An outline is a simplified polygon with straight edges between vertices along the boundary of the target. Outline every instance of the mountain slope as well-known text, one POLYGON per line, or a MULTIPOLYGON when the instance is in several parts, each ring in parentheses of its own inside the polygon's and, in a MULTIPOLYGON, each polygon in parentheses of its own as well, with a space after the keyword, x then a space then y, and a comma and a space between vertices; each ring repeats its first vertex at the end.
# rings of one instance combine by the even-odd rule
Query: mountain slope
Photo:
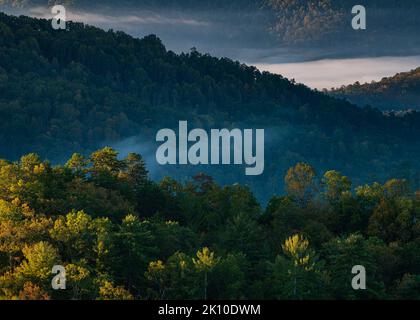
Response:
POLYGON ((299 161, 307 161, 319 168, 338 169, 351 176, 355 183, 402 176, 418 181, 416 174, 418 168, 420 123, 419 114, 415 113, 403 117, 385 116, 377 109, 359 108, 345 101, 336 99, 283 78, 225 58, 219 59, 193 51, 179 55, 167 50, 156 36, 135 39, 121 32, 107 31, 77 23, 68 23, 68 30, 52 30, 50 21, 25 17, 16 17, 0 14, 0 155, 12 159, 32 151, 57 162, 77 151, 88 152, 103 145, 124 143, 126 138, 136 136, 135 142, 130 142, 130 147, 143 154, 146 149, 155 148, 155 135, 158 129, 177 126, 179 120, 188 120, 191 127, 215 128, 266 128, 266 169, 263 175, 252 179, 243 176, 243 168, 217 166, 190 168, 158 167, 159 175, 167 174, 183 178, 200 169, 209 172, 220 181, 228 183, 238 182, 247 183, 259 190, 256 195, 263 197, 280 191, 285 170, 299 161))
POLYGON ((330 94, 334 96, 344 98, 360 106, 371 105, 379 108, 383 110, 394 110, 411 109, 420 110, 420 68, 406 72, 399 73, 392 77, 383 78, 382 81, 363 84, 357 83, 337 89, 331 91, 330 94))

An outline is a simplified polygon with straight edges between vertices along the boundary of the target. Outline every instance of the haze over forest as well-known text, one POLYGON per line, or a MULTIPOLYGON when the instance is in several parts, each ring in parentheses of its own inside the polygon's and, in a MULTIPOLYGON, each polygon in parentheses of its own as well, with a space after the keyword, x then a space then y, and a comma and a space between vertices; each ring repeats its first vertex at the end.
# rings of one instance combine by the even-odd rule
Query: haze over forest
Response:
MULTIPOLYGON (((68 31, 53 30, 49 20, 2 15, 1 90, 0 108, 3 120, 0 130, 0 153, 6 158, 16 160, 24 153, 33 152, 56 163, 61 163, 74 152, 88 153, 100 147, 111 145, 120 151, 141 153, 144 157, 153 177, 158 180, 166 175, 183 180, 203 171, 213 176, 221 184, 241 183, 249 185, 263 204, 272 195, 283 191, 282 177, 287 169, 298 162, 308 162, 321 171, 333 168, 350 176, 356 184, 383 182, 390 178, 405 178, 415 189, 420 183, 417 158, 419 154, 419 113, 409 113, 404 116, 383 113, 375 108, 361 108, 344 101, 310 89, 280 76, 269 73, 227 58, 219 58, 193 50, 187 53, 177 54, 167 49, 161 39, 152 35, 139 39, 120 32, 107 31, 78 23, 69 23, 68 31), (264 128, 266 133, 265 170, 263 175, 255 177, 244 177, 242 168, 238 166, 157 166, 154 153, 157 147, 155 140, 156 132, 163 128, 177 128, 179 120, 187 120, 192 128, 264 128)), ((412 89, 416 91, 416 77, 411 77, 412 89)))

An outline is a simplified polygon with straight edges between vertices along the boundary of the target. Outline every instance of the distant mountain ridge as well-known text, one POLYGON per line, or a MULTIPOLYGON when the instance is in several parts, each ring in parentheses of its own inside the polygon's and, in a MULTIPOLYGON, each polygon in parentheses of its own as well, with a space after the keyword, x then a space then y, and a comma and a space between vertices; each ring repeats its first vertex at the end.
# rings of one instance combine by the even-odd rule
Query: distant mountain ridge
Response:
POLYGON ((362 84, 357 82, 354 84, 331 90, 329 93, 335 97, 344 98, 362 107, 368 105, 373 106, 385 111, 394 110, 405 110, 407 109, 420 110, 420 67, 408 72, 402 72, 395 75, 395 76, 383 78, 381 81, 362 84))
MULTIPOLYGON (((320 170, 335 168, 350 176, 356 184, 372 181, 382 181, 390 177, 405 178, 415 185, 420 185, 420 162, 420 113, 413 113, 402 116, 386 116, 377 109, 358 107, 347 102, 310 89, 284 78, 226 58, 216 58, 193 50, 179 55, 167 50, 158 37, 151 35, 139 40, 121 32, 108 31, 78 23, 68 22, 68 30, 52 30, 50 21, 22 16, 18 17, 0 14, 0 157, 15 159, 28 152, 35 152, 58 163, 75 152, 87 153, 104 145, 116 145, 133 136, 138 140, 127 149, 144 154, 145 150, 156 148, 155 135, 158 129, 176 127, 179 120, 186 120, 194 128, 266 128, 265 170, 263 175, 251 178, 244 177, 242 167, 204 166, 158 167, 159 176, 168 175, 182 179, 203 171, 213 176, 221 183, 241 183, 250 185, 262 201, 271 195, 282 191, 284 172, 298 162, 307 161, 320 170)), ((151 153, 149 164, 156 160, 151 153)))

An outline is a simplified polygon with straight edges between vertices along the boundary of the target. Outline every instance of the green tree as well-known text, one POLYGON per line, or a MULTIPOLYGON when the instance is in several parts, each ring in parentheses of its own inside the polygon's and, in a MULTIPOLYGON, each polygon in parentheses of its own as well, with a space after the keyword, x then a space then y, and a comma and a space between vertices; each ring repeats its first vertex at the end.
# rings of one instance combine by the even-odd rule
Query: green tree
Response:
POLYGON ((343 194, 350 191, 351 187, 351 182, 349 178, 340 174, 339 172, 333 170, 331 171, 327 171, 324 175, 322 182, 324 186, 324 195, 328 201, 334 204, 338 202, 343 194))
POLYGON ((316 173, 313 167, 308 164, 304 163, 298 163, 297 165, 289 169, 284 179, 286 192, 295 199, 302 206, 306 206, 308 203, 314 196, 317 191, 316 178, 316 173))
POLYGON ((26 246, 22 250, 24 257, 24 259, 21 264, 11 271, 6 272, 0 279, 0 287, 3 288, 3 293, 8 297, 18 295, 21 290, 24 290, 24 285, 29 282, 33 285, 37 286, 46 293, 51 293, 52 267, 60 263, 60 257, 57 249, 47 242, 39 242, 35 244, 26 246))
POLYGON ((378 245, 375 239, 365 240, 360 234, 353 234, 344 238, 334 239, 324 245, 323 254, 326 260, 326 268, 329 273, 332 296, 336 299, 377 299, 383 297, 384 293, 384 285, 377 271, 378 267, 379 261, 375 261, 376 255, 372 248, 372 244, 378 245), (354 276, 351 272, 353 267, 357 265, 363 265, 368 275, 366 285, 368 290, 353 290, 351 283, 354 276))
POLYGON ((92 165, 89 171, 92 176, 92 179, 97 185, 112 189, 118 187, 117 182, 117 176, 119 172, 123 169, 125 165, 123 161, 118 159, 118 152, 108 146, 91 154, 90 159, 92 165))
POLYGON ((74 211, 65 216, 61 216, 56 219, 53 227, 50 231, 51 238, 57 241, 66 260, 76 262, 83 258, 90 259, 94 259, 93 251, 95 235, 95 231, 92 218, 83 211, 78 212, 74 211))
POLYGON ((150 230, 149 221, 140 221, 139 218, 133 215, 128 215, 122 221, 114 238, 114 249, 112 253, 113 259, 113 265, 114 279, 119 283, 124 283, 124 287, 134 294, 135 296, 141 294, 140 288, 144 283, 144 273, 146 272, 149 262, 153 259, 156 249, 154 242, 155 237, 150 230))
POLYGON ((103 281, 99 289, 98 300, 133 300, 133 298, 132 294, 123 287, 121 286, 115 286, 112 282, 108 281, 103 281))

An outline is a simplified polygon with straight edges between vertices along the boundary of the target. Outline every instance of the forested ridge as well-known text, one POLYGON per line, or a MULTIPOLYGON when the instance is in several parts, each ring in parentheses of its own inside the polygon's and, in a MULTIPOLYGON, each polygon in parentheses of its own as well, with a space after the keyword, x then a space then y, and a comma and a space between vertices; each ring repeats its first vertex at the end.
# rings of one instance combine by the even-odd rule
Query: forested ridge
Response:
POLYGON ((135 39, 121 32, 108 31, 70 22, 67 31, 54 31, 47 20, 0 15, 0 152, 4 160, 0 160, 0 298, 8 299, 418 299, 420 290, 420 202, 418 164, 419 154, 419 114, 385 115, 376 108, 362 108, 296 84, 292 81, 225 58, 216 58, 195 51, 179 55, 167 50, 156 36, 135 39), (122 158, 109 146, 92 153, 99 145, 137 135, 145 142, 153 140, 157 129, 176 126, 181 119, 201 128, 246 127, 267 128, 266 172, 250 183, 233 169, 204 167, 207 172, 192 176, 188 168, 177 168, 170 177, 152 181, 142 156, 133 152, 122 158), (52 265, 66 266, 67 290, 52 290, 52 265), (363 264, 367 273, 367 290, 352 290, 352 268, 363 264), (61 159, 54 165, 46 159, 61 159), (372 180, 370 184, 358 183, 362 180, 372 180))
MULTIPOLYGON (((419 184, 419 112, 400 117, 392 114, 385 116, 375 108, 359 108, 343 100, 338 100, 277 75, 271 74, 226 58, 217 58, 194 51, 178 55, 167 50, 159 39, 152 35, 139 40, 121 32, 107 31, 77 23, 68 22, 68 30, 52 30, 50 21, 25 17, 17 17, 0 14, 0 153, 4 158, 16 160, 23 154, 34 152, 55 162, 60 162, 75 152, 87 154, 101 146, 118 142, 127 137, 140 136, 141 143, 153 143, 157 130, 167 127, 176 127, 179 120, 188 120, 192 127, 215 128, 253 127, 267 129, 266 172, 260 177, 249 181, 243 175, 241 169, 227 172, 223 167, 199 168, 200 172, 206 170, 219 182, 248 184, 264 203, 273 192, 282 192, 281 181, 288 167, 303 161, 310 163, 319 170, 337 169, 349 175, 357 184, 376 181, 384 182, 391 177, 407 179, 414 191, 419 184)), ((193 175, 189 167, 168 172, 172 176, 179 178, 193 175)))
POLYGON ((147 11, 169 16, 190 17, 198 21, 213 22, 231 36, 231 41, 242 39, 248 39, 248 45, 270 46, 274 44, 309 49, 314 46, 321 46, 329 49, 330 53, 338 53, 345 56, 350 56, 354 53, 375 55, 418 54, 420 42, 417 38, 417 27, 420 21, 417 13, 420 7, 418 1, 376 0, 364 0, 363 4, 368 12, 369 27, 363 32, 354 32, 350 23, 353 16, 351 11, 355 3, 351 0, 237 0, 229 1, 215 0, 211 1, 181 0, 141 0, 137 1, 129 0, 104 0, 99 3, 83 0, 0 0, 0 5, 22 8, 35 8, 46 7, 55 4, 62 4, 72 10, 88 10, 93 14, 101 13, 122 14, 126 12, 137 13, 147 11), (250 38, 240 32, 252 33, 250 38), (388 25, 392 20, 392 26, 388 25))
POLYGON ((420 110, 420 67, 408 72, 403 72, 399 73, 394 76, 381 79, 380 81, 361 84, 359 81, 351 85, 333 89, 329 91, 330 94, 336 97, 344 98, 362 107, 369 105, 373 105, 385 111, 396 110, 407 110, 411 109, 416 110, 420 110))
MULTIPOLYGON (((352 18, 352 8, 357 4, 351 0, 318 0, 314 1, 296 0, 266 0, 265 4, 276 14, 277 19, 272 28, 274 32, 279 38, 287 43, 295 43, 305 46, 306 44, 321 43, 326 46, 335 45, 344 45, 340 42, 349 41, 348 49, 353 50, 355 46, 361 46, 365 52, 370 52, 369 46, 374 42, 376 46, 388 46, 399 41, 399 38, 413 37, 414 41, 410 44, 410 48, 418 48, 419 43, 415 36, 419 20, 417 12, 420 8, 420 4, 416 1, 378 0, 366 0, 359 4, 365 6, 369 27, 361 33, 353 32, 349 22, 352 18), (392 25, 388 24, 392 19, 392 25)), ((407 54, 408 47, 402 49, 407 54)))
POLYGON ((335 170, 319 174, 308 164, 300 163, 289 169, 284 178, 287 193, 272 197, 266 209, 262 209, 249 189, 238 184, 221 187, 205 174, 198 175, 186 183, 180 183, 168 177, 156 183, 150 180, 141 156, 133 153, 120 160, 113 149, 107 147, 91 154, 88 158, 76 153, 64 165, 54 166, 33 154, 24 155, 18 162, 0 161, 0 298, 8 299, 420 299, 420 192, 410 192, 407 181, 392 179, 383 184, 362 185, 353 189, 350 179, 335 170), (354 265, 365 266, 367 274, 367 290, 353 290, 351 283, 354 265), (52 290, 52 265, 64 265, 66 272, 66 290, 52 290))

